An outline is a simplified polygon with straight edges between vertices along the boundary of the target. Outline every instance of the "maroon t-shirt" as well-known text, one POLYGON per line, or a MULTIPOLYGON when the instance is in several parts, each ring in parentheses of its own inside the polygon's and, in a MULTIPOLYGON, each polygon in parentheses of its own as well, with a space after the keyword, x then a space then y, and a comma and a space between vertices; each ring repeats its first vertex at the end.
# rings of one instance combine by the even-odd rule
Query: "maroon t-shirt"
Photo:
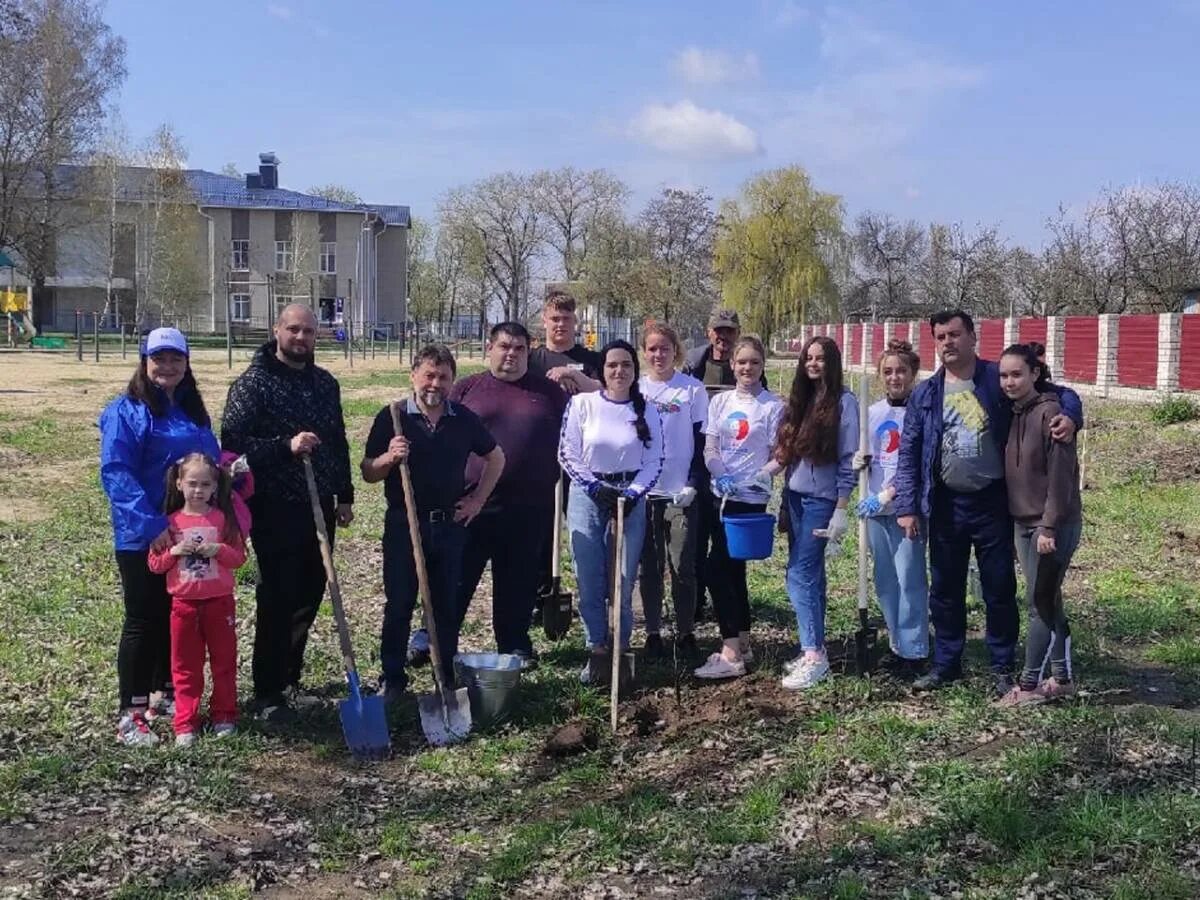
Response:
MULTIPOLYGON (((506 382, 485 371, 456 382, 451 391, 450 399, 467 407, 479 417, 500 446, 505 456, 505 469, 487 506, 550 506, 553 502, 555 485, 560 477, 557 455, 562 420, 566 404, 566 395, 560 387, 543 376, 529 372, 516 382, 506 382)), ((467 463, 466 476, 468 491, 477 484, 483 469, 483 461, 473 456, 467 463)))

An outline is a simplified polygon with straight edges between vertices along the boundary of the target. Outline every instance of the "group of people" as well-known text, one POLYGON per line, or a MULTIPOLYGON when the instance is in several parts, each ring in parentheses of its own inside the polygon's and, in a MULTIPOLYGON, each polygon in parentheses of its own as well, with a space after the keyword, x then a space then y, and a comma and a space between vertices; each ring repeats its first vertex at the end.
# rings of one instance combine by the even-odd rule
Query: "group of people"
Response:
MULTIPOLYGON (((616 339, 596 353, 577 344, 575 298, 554 291, 543 306, 546 345, 535 349, 523 324, 505 321, 490 329, 484 372, 457 380, 456 359, 443 345, 428 345, 414 356, 411 394, 378 411, 359 470, 366 484, 384 482, 382 692, 392 702, 407 689, 418 581, 399 467, 409 471, 444 678, 451 683, 461 627, 486 566, 491 565, 495 649, 538 665, 530 634, 537 601, 549 591, 556 491, 561 494, 588 657, 579 679, 593 685, 610 677, 611 654, 631 651, 635 584, 642 599, 647 657, 664 657, 663 610, 670 589, 675 654, 695 660, 698 679, 737 678, 753 663, 752 617, 745 561, 730 557, 722 517, 767 510, 776 475, 785 480, 779 522, 788 535, 787 590, 797 619, 798 653, 784 666, 783 688, 803 691, 830 676, 825 640, 826 556, 849 530, 849 502, 860 470, 868 469, 869 490, 856 507, 867 520, 877 593, 891 640, 890 666, 918 690, 933 690, 962 675, 967 567, 972 548, 979 563, 991 663, 1002 704, 1035 703, 1073 691, 1061 582, 1081 532, 1073 435, 1083 416, 1077 395, 1052 383, 1037 346, 1013 345, 996 364, 976 357, 972 318, 960 309, 932 316, 930 329, 943 366, 918 386, 919 361, 908 344, 893 341, 878 359, 886 396, 869 408, 869 453, 859 447, 859 400, 844 386, 840 348, 826 336, 806 341, 786 400, 767 389, 763 344, 740 330, 736 313, 719 309, 709 321, 709 342, 686 357, 669 323, 648 323, 636 347, 616 339), (1014 549, 1025 577, 1030 621, 1024 670, 1011 680, 1018 634, 1014 549), (722 644, 702 659, 693 630, 706 594, 710 595, 722 644), (620 604, 619 633, 610 633, 609 603, 620 604), (620 596, 614 598, 613 566, 621 567, 620 596), (618 521, 625 552, 614 560, 618 521), (929 620, 936 636, 927 666, 929 620)), ((118 655, 121 706, 117 739, 131 745, 157 743, 151 720, 173 714, 177 744, 190 745, 198 736, 206 651, 214 681, 209 715, 215 736, 231 734, 237 719, 233 584, 252 540, 258 563, 253 671, 254 712, 269 722, 287 721, 304 697, 300 687, 307 636, 326 588, 303 459, 310 459, 327 532, 352 523, 355 494, 338 382, 314 361, 317 324, 310 308, 284 308, 271 339, 230 387, 218 442, 191 369, 185 336, 167 327, 150 332, 128 389, 101 414, 101 480, 110 501, 126 613, 118 655)))

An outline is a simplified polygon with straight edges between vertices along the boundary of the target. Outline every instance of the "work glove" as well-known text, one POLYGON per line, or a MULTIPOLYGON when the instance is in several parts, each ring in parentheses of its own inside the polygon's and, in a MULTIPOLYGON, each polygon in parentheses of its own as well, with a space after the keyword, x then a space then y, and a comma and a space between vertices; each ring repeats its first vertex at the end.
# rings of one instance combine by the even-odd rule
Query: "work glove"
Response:
POLYGON ((759 470, 753 477, 749 483, 749 486, 769 496, 771 494, 773 481, 771 473, 765 468, 759 470))
POLYGON ((878 515, 882 510, 886 504, 882 498, 882 494, 870 495, 860 501, 855 509, 859 517, 870 517, 878 515))
POLYGON ((828 539, 832 542, 837 543, 845 536, 848 530, 848 518, 846 509, 842 508, 836 508, 826 530, 828 539))
POLYGON ((621 492, 621 496, 624 507, 625 514, 628 515, 633 511, 642 497, 642 493, 632 488, 626 488, 621 492))
POLYGON ((603 482, 597 481, 588 486, 587 492, 602 512, 614 513, 618 504, 622 498, 621 491, 603 482))
POLYGON ((852 461, 852 467, 853 471, 858 472, 868 467, 871 462, 873 456, 869 453, 865 453, 860 450, 855 452, 852 461))
POLYGON ((731 475, 723 475, 716 478, 713 483, 714 490, 717 495, 723 497, 729 496, 735 491, 737 486, 735 478, 731 475))
POLYGON ((687 509, 695 499, 697 495, 696 489, 690 486, 686 486, 672 497, 671 505, 681 509, 687 509))

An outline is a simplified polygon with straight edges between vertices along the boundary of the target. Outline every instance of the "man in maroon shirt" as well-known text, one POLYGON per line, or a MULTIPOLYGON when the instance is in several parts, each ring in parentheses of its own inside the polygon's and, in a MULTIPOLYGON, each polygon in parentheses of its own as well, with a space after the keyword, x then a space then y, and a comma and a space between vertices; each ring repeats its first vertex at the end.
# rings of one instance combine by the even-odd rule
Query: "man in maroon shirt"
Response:
MULTIPOLYGON (((529 370, 529 333, 520 323, 504 322, 492 328, 487 349, 488 371, 460 380, 452 389, 450 398, 476 413, 505 453, 505 468, 487 505, 469 526, 460 587, 460 614, 464 616, 487 563, 491 561, 493 582, 493 628, 498 652, 518 654, 532 666, 535 658, 529 632, 539 577, 539 558, 543 542, 548 536, 547 521, 552 515, 554 493, 559 477, 557 450, 567 394, 551 380, 529 370)), ((467 490, 478 481, 483 467, 474 458, 467 464, 467 490)))

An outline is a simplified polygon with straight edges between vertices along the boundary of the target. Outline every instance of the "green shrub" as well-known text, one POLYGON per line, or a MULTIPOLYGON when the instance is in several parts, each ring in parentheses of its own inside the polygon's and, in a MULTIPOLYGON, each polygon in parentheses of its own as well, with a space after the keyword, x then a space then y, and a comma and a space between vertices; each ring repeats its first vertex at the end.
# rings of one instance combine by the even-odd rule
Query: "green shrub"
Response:
POLYGON ((1150 414, 1151 420, 1156 424, 1165 425, 1194 420, 1200 417, 1200 405, 1188 397, 1180 396, 1172 396, 1164 399, 1153 407, 1150 414))

